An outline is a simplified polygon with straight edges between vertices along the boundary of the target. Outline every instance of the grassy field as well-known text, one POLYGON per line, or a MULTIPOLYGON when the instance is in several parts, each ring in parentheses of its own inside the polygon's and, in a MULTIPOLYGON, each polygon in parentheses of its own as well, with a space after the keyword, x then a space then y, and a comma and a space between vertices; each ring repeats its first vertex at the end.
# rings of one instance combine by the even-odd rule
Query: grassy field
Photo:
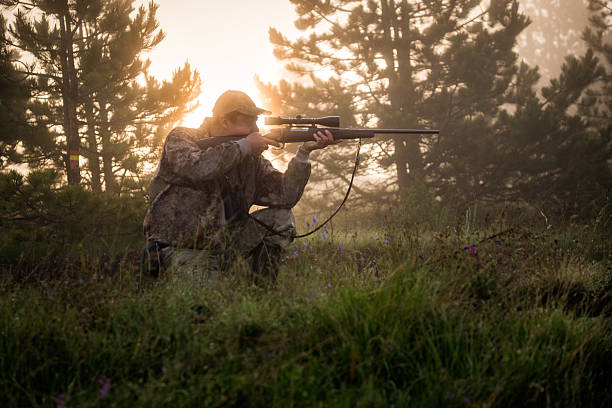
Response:
MULTIPOLYGON (((477 407, 494 406, 611 406, 612 350, 612 287, 610 226, 598 218, 589 224, 561 226, 504 217, 476 222, 468 213, 452 222, 414 223, 391 210, 376 213, 374 225, 330 225, 328 229, 296 243, 286 257, 275 287, 263 288, 248 284, 244 264, 238 264, 220 281, 205 289, 167 275, 155 282, 139 274, 136 251, 106 257, 52 258, 34 265, 3 265, 0 305, 0 406, 22 406, 331 406, 362 407, 411 406, 477 407)), ((315 224, 311 218, 300 220, 300 231, 315 224)))

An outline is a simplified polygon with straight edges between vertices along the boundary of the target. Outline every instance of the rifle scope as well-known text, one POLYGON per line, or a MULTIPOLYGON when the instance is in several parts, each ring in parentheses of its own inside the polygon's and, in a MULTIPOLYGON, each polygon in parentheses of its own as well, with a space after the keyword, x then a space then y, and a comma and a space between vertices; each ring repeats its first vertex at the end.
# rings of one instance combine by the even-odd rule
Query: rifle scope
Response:
POLYGON ((302 118, 300 115, 295 118, 271 117, 265 117, 265 125, 320 125, 328 127, 340 127, 340 116, 330 116, 318 118, 302 118))

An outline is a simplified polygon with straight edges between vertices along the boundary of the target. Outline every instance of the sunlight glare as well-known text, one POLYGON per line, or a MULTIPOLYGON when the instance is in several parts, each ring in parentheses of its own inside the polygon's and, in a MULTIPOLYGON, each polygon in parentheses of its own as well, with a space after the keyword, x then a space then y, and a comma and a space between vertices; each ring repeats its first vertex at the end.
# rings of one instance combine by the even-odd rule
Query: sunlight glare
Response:
MULTIPOLYGON (((158 79, 170 79, 172 72, 188 61, 192 69, 198 70, 202 80, 202 91, 198 99, 200 106, 182 119, 179 125, 198 128, 206 117, 212 115, 212 108, 216 99, 225 91, 231 89, 246 92, 258 106, 263 107, 254 80, 255 74, 265 83, 275 83, 286 76, 282 62, 277 61, 273 54, 273 47, 268 38, 268 28, 275 27, 289 38, 297 38, 298 32, 293 23, 296 17, 291 2, 236 0, 231 3, 190 0, 157 0, 158 7, 157 16, 161 27, 166 34, 166 38, 146 56, 151 60, 150 73, 158 79)), ((145 4, 146 0, 141 0, 140 4, 145 4)))

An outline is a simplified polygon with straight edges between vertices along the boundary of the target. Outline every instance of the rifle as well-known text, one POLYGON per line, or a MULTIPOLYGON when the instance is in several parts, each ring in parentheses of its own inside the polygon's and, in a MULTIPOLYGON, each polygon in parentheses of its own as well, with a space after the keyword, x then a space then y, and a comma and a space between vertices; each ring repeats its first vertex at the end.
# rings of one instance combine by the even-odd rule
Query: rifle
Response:
MULTIPOLYGON (((410 129, 370 129, 362 128, 358 129, 344 128, 339 128, 340 120, 340 116, 330 116, 318 118, 305 118, 298 116, 295 118, 271 117, 265 117, 265 124, 274 126, 287 125, 287 127, 271 129, 268 133, 264 133, 262 137, 276 141, 282 144, 315 141, 313 134, 320 130, 327 130, 331 132, 335 140, 372 138, 377 134, 437 134, 440 130, 410 129), (317 127, 318 124, 325 127, 317 127)), ((202 139, 196 142, 200 148, 205 149, 227 142, 231 142, 239 140, 249 135, 236 135, 218 136, 202 139)))
POLYGON ((271 117, 265 117, 265 124, 274 126, 289 125, 285 127, 272 129, 263 136, 281 143, 290 143, 311 141, 315 140, 313 134, 320 130, 327 130, 331 132, 335 140, 372 138, 377 134, 437 134, 440 130, 410 129, 368 129, 364 128, 358 129, 340 128, 340 116, 330 116, 318 118, 305 118, 298 116, 295 118, 271 117), (318 124, 325 127, 317 127, 318 124))

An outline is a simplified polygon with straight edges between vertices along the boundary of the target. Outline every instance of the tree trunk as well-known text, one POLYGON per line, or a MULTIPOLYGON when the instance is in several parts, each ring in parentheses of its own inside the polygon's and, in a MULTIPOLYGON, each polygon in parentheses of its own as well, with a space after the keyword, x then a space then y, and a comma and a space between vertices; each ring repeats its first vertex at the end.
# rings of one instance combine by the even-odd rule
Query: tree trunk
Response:
POLYGON ((110 126, 108 122, 108 112, 104 102, 100 102, 100 132, 102 144, 102 150, 103 168, 106 191, 108 193, 115 194, 119 194, 119 188, 113 170, 113 155, 112 151, 110 126))
POLYGON ((73 38, 67 4, 66 5, 64 14, 59 16, 61 41, 60 53, 61 53, 62 77, 62 92, 64 123, 63 126, 67 145, 66 164, 68 184, 72 185, 76 185, 81 182, 79 158, 80 140, 78 130, 76 110, 77 106, 77 87, 76 75, 74 67, 73 38))
POLYGON ((102 192, 101 179, 100 160, 98 150, 98 145, 95 130, 95 121, 93 104, 87 103, 86 109, 87 117, 87 136, 89 147, 87 152, 89 167, 91 174, 91 187, 94 194, 99 194, 102 192))
MULTIPOLYGON (((389 80, 388 93, 393 112, 397 112, 397 116, 393 117, 389 123, 383 123, 387 127, 398 127, 402 128, 411 127, 405 123, 414 122, 414 116, 410 114, 410 107, 415 103, 414 89, 412 82, 411 50, 412 46, 409 35, 408 12, 408 6, 406 1, 402 1, 401 8, 401 17, 396 14, 396 5, 394 0, 381 0, 381 21, 383 25, 384 43, 388 45, 383 52, 387 68, 387 76, 389 80)), ((410 186, 415 178, 421 177, 423 168, 418 136, 398 136, 393 138, 394 142, 394 160, 396 167, 398 185, 400 192, 410 186)))

